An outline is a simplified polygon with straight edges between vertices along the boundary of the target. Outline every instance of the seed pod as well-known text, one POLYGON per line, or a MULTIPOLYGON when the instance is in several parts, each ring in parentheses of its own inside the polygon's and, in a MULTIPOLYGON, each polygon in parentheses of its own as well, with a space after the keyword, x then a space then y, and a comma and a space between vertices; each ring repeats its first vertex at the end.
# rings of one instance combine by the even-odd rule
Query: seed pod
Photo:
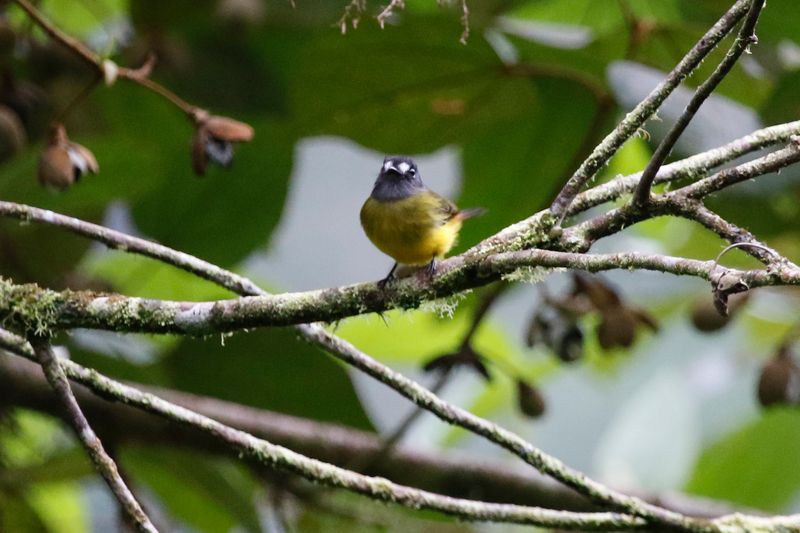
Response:
POLYGON ((546 407, 544 399, 537 388, 521 379, 517 379, 517 392, 518 406, 521 413, 528 417, 535 418, 541 417, 546 412, 546 407))
POLYGON ((48 144, 40 158, 38 170, 38 177, 41 185, 55 188, 59 190, 65 190, 87 173, 95 174, 99 172, 99 167, 96 159, 90 150, 83 146, 69 141, 64 126, 60 124, 54 124, 51 128, 48 144))
POLYGON ((5 105, 0 104, 0 160, 4 161, 15 155, 23 148, 27 141, 27 137, 24 126, 19 117, 12 109, 5 105))
POLYGON ((707 298, 699 298, 692 307, 691 316, 692 323, 697 330, 706 333, 717 331, 726 326, 740 309, 745 305, 749 298, 750 293, 746 292, 732 295, 729 299, 729 312, 728 316, 724 316, 719 313, 711 300, 707 298))
POLYGON ((773 405, 800 405, 800 368, 791 353, 788 347, 782 346, 775 355, 766 361, 762 368, 759 379, 757 392, 759 403, 765 407, 773 405))
POLYGON ((197 112, 195 116, 196 128, 191 147, 193 169, 198 176, 203 176, 210 162, 226 168, 232 164, 234 153, 233 144, 241 142, 249 142, 254 136, 253 128, 246 124, 226 117, 214 116, 208 116, 203 112, 197 112))
POLYGON ((574 294, 584 294, 590 301, 593 307, 600 313, 601 317, 597 332, 599 343, 606 350, 617 347, 630 347, 634 342, 639 325, 644 325, 654 331, 658 331, 658 325, 654 317, 645 310, 629 304, 622 299, 616 291, 599 278, 576 274, 574 278, 575 285, 574 294))
POLYGON ((532 347, 539 344, 545 345, 564 362, 573 362, 581 358, 583 354, 583 347, 584 335, 577 320, 577 316, 565 311, 554 302, 549 302, 536 310, 530 320, 525 340, 528 347, 532 347))
POLYGON ((577 323, 573 322, 565 329, 558 340, 555 352, 560 359, 564 362, 571 363, 577 361, 583 357, 584 337, 583 331, 577 323))

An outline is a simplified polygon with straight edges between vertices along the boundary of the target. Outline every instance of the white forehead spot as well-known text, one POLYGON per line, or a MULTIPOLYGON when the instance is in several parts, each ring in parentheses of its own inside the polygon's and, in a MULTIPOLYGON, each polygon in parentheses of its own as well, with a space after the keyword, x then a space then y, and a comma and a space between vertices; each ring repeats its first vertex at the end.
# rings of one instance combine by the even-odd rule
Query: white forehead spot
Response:
POLYGON ((401 162, 398 166, 398 168, 401 174, 403 174, 407 173, 410 168, 411 167, 409 163, 405 162, 401 162))
POLYGON ((393 168, 393 165, 391 160, 387 160, 386 162, 385 160, 383 167, 384 171, 387 171, 391 168, 393 168))

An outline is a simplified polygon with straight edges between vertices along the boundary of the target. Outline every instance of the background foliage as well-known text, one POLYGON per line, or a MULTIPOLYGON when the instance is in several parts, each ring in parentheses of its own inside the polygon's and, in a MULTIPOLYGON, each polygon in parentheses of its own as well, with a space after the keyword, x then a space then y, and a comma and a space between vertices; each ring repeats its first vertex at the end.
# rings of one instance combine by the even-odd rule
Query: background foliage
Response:
MULTIPOLYGON (((224 266, 246 271, 271 289, 301 289, 380 277, 390 262, 372 249, 358 229, 357 214, 385 153, 418 154, 424 179, 465 206, 487 206, 490 214, 469 224, 462 234, 462 248, 545 206, 595 142, 672 67, 730 3, 722 0, 489 0, 469 3, 471 31, 467 46, 461 44, 460 6, 413 0, 381 30, 373 18, 383 6, 370 3, 358 26, 339 33, 343 2, 285 3, 281 0, 173 0, 45 0, 40 8, 62 27, 124 64, 137 65, 149 49, 160 57, 154 77, 199 106, 252 123, 257 133, 252 143, 238 147, 233 168, 195 179, 189 164, 190 124, 173 108, 142 88, 121 83, 95 92, 67 121, 71 137, 95 151, 102 171, 60 195, 40 188, 34 177, 46 121, 90 80, 84 66, 50 43, 12 7, 5 7, 3 23, 18 32, 17 45, 3 51, 4 103, 22 86, 35 95, 25 126, 31 141, 2 164, 0 197, 126 228, 224 266), (27 31, 36 39, 30 47, 19 44, 27 31)), ((706 336, 692 329, 687 319, 693 298, 711 299, 704 285, 650 274, 608 276, 625 296, 656 314, 663 328, 656 335, 642 334, 632 350, 603 351, 590 332, 583 361, 565 366, 544 348, 526 349, 522 333, 542 294, 525 283, 506 293, 477 333, 475 347, 489 358, 495 379, 488 385, 464 369, 445 391, 445 396, 512 428, 552 453, 618 487, 646 491, 684 491, 774 512, 800 511, 798 409, 759 410, 754 399, 758 368, 790 329, 799 307, 791 289, 756 294, 728 328, 706 336), (514 375, 537 383, 548 402, 545 418, 532 420, 517 413, 514 375)), ((352 374, 279 328, 221 339, 127 338, 84 332, 60 339, 74 358, 111 375, 373 431, 388 432, 411 407, 384 389, 352 374)), ((349 495, 330 495, 333 504, 364 516, 354 519, 299 504, 282 516, 280 480, 263 480, 235 462, 183 450, 140 446, 121 449, 121 462, 166 523, 193 531, 274 531, 285 520, 304 531, 347 528, 454 531, 475 528, 365 504, 349 495)), ((10 409, 0 439, 0 529, 9 531, 98 532, 114 520, 114 506, 60 424, 32 412, 10 409)), ((800 119, 800 13, 793 0, 771 0, 759 24, 759 44, 725 81, 689 131, 678 156, 710 148, 764 125, 800 119)), ((227 296, 212 285, 150 261, 103 250, 51 228, 0 223, 0 275, 59 288, 102 284, 129 295, 198 300, 227 296)), ((476 297, 469 296, 448 319, 449 307, 388 316, 388 327, 377 317, 349 319, 337 332, 392 366, 414 375, 429 358, 455 349, 464 333, 476 297)), ((718 194, 712 206, 797 261, 800 183, 794 171, 718 194)), ((600 244, 603 249, 652 249, 706 259, 717 255, 721 241, 687 222, 663 219, 642 224, 600 244)), ((463 448, 485 456, 499 452, 424 417, 405 439, 410 446, 434 449, 463 448)), ((603 178, 642 169, 653 146, 645 136, 629 142, 603 173, 603 178)), ((647 128, 653 141, 682 109, 680 90, 647 128)), ((564 290, 569 278, 555 276, 546 283, 553 294, 564 290)), ((711 72, 723 49, 707 60, 694 80, 711 72)))

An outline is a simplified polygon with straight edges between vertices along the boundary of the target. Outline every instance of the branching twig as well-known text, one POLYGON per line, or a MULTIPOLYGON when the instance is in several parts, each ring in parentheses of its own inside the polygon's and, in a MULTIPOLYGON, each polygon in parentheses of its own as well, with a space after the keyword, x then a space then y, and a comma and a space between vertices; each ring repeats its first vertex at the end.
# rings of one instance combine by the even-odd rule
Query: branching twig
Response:
MULTIPOLYGON (((466 520, 521 523, 548 527, 590 530, 607 530, 641 529, 647 524, 643 519, 616 513, 577 513, 505 504, 495 504, 452 498, 395 484, 385 479, 365 476, 306 457, 233 428, 152 395, 120 383, 70 361, 62 361, 62 367, 68 376, 104 397, 116 400, 191 426, 213 435, 248 458, 270 467, 276 467, 325 485, 342 488, 369 496, 374 499, 416 508, 425 508, 456 516, 466 520)), ((37 360, 33 350, 25 340, 4 330, 0 330, 0 348, 32 360, 37 360)))
POLYGON ((385 23, 388 18, 397 10, 401 10, 405 8, 405 0, 390 0, 390 1, 377 16, 376 18, 381 28, 384 28, 385 23))
MULTIPOLYGON (((29 346, 25 347, 26 357, 34 361, 38 361, 50 385, 65 411, 72 428, 116 498, 124 515, 137 530, 149 533, 157 533, 156 529, 120 475, 115 463, 105 450, 100 440, 92 429, 80 408, 73 394, 62 366, 48 343, 42 341, 37 344, 35 352, 29 346)), ((14 342, 19 346, 22 338, 14 342)))
MULTIPOLYGON (((387 457, 396 445, 406 434, 425 411, 422 407, 416 406, 385 439, 381 449, 368 459, 363 468, 355 469, 369 471, 373 466, 387 457)), ((494 288, 481 299, 470 321, 470 325, 461 342, 458 352, 462 353, 466 351, 470 345, 479 326, 494 303, 508 285, 502 284, 494 288)), ((429 389, 431 393, 438 395, 451 379, 455 367, 451 366, 442 371, 433 385, 429 389)))
POLYGON ((662 83, 658 86, 624 118, 622 122, 601 142, 567 182, 553 203, 550 210, 559 225, 573 200, 583 187, 631 136, 635 134, 646 120, 651 117, 664 101, 678 86, 702 61, 745 15, 749 5, 749 0, 738 0, 683 58, 662 83))
MULTIPOLYGON (((698 179, 704 177, 709 170, 761 149, 790 141, 792 137, 800 135, 800 120, 761 129, 722 146, 661 167, 653 183, 666 183, 687 179, 698 179)), ((620 198, 624 194, 632 192, 640 181, 642 172, 619 177, 597 186, 578 195, 570 206, 568 214, 575 215, 603 203, 620 198)))
MULTIPOLYGON (((427 452, 400 445, 382 461, 369 470, 370 475, 390 478, 397 483, 464 498, 575 511, 597 511, 597 507, 572 490, 505 461, 475 457, 458 451, 427 452)), ((346 466, 358 458, 374 456, 383 445, 382 440, 373 433, 335 424, 297 417, 209 397, 127 381, 129 386, 154 395, 227 425, 325 462, 346 466)), ((108 431, 117 446, 132 444, 153 444, 187 448, 195 451, 236 455, 211 435, 117 402, 109 403, 83 386, 75 385, 72 389, 85 414, 101 437, 108 431)), ((56 416, 64 416, 52 400, 52 392, 38 365, 22 358, 8 357, 3 353, 0 357, 0 405, 21 407, 56 416)), ((692 516, 714 518, 743 509, 718 502, 671 492, 667 494, 641 494, 646 501, 692 516)), ((0 473, 0 485, 7 483, 14 472, 0 473)), ((17 481, 36 475, 32 466, 30 475, 16 476, 17 481)))
MULTIPOLYGON (((349 343, 330 334, 319 326, 306 324, 297 327, 304 337, 339 359, 361 370, 389 386, 418 405, 423 406, 443 420, 471 431, 507 449, 533 466, 599 503, 626 510, 659 523, 684 524, 686 519, 676 513, 672 513, 610 490, 563 465, 560 461, 543 453, 518 436, 491 423, 445 402, 416 383, 362 353, 349 343)), ((558 266, 563 266, 563 259, 572 260, 577 268, 616 268, 620 264, 630 267, 639 264, 664 269, 684 270, 707 276, 710 265, 698 261, 623 254, 594 258, 579 254, 563 254, 541 250, 499 254, 487 265, 491 270, 492 262, 513 272, 522 260, 527 265, 531 259, 559 260, 558 266)), ((222 285, 242 284, 242 279, 234 274, 206 269, 202 261, 144 240, 126 237, 125 243, 131 251, 146 250, 146 254, 191 271, 201 273, 207 280, 217 276, 222 285)), ((58 219, 76 232, 103 233, 85 224, 72 224, 67 216, 58 219)), ((9 208, 18 217, 22 211, 34 219, 32 209, 2 202, 0 209, 9 208)), ((40 220, 53 223, 46 214, 40 210, 35 213, 40 220)), ((114 241, 112 231, 103 235, 104 242, 114 241)), ((758 275, 748 280, 751 286, 758 286, 758 275)), ((35 296, 39 302, 49 300, 39 298, 41 294, 35 296)), ((374 292, 374 284, 367 284, 364 288, 371 287, 374 292)), ((463 261, 463 257, 447 261, 463 261)), ((377 296, 373 291, 371 298, 377 296)))
POLYGON ((28 16, 54 40, 64 46, 78 57, 100 76, 110 83, 117 79, 124 79, 140 85, 165 98, 178 108, 193 121, 199 108, 190 104, 168 89, 148 78, 152 66, 153 60, 151 55, 142 67, 135 69, 120 67, 110 61, 99 56, 78 40, 65 33, 53 24, 28 0, 13 0, 16 4, 26 12, 28 16))
POLYGON ((766 0, 753 0, 750 8, 735 42, 725 57, 706 81, 700 85, 678 120, 658 146, 644 171, 634 194, 633 202, 640 207, 645 205, 649 200, 651 187, 657 173, 672 150, 674 146, 701 106, 732 69, 744 52, 753 44, 757 42, 755 35, 755 26, 766 0))
MULTIPOLYGON (((324 290, 201 302, 160 300, 80 291, 57 292, 30 285, 16 285, 4 280, 0 281, 0 312, 10 324, 39 331, 84 328, 134 333, 174 333, 198 336, 230 332, 249 328, 297 325, 312 322, 333 322, 347 317, 399 308, 414 308, 426 301, 445 297, 513 275, 522 269, 533 268, 583 270, 591 272, 624 269, 650 270, 709 279, 709 262, 654 254, 631 253, 591 254, 534 249, 500 253, 482 259, 456 257, 441 263, 442 279, 429 284, 416 280, 404 280, 396 285, 403 293, 402 299, 386 295, 371 282, 324 290)), ((788 266, 774 271, 756 270, 736 272, 752 287, 790 285, 800 285, 800 269, 788 266)), ((609 225, 618 229, 628 221, 621 216, 627 211, 617 210, 607 226, 577 228, 593 238, 614 232, 609 225)))

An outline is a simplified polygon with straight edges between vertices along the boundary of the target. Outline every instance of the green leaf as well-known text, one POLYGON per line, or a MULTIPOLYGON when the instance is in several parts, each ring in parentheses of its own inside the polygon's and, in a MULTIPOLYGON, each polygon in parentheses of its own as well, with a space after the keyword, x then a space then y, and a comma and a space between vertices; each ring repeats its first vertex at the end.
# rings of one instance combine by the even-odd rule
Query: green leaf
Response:
POLYGON ((222 339, 214 338, 204 341, 184 339, 177 348, 163 360, 163 368, 176 388, 253 406, 311 418, 344 424, 359 428, 371 430, 372 426, 363 410, 345 370, 322 353, 298 339, 297 333, 287 328, 270 328, 248 333, 242 333, 222 339))
POLYGON ((800 470, 796 466, 800 461, 800 449, 797 445, 800 440, 800 412, 796 409, 772 409, 764 413, 762 417, 729 436, 725 437, 705 450, 696 465, 693 477, 686 487, 689 492, 707 497, 724 499, 736 503, 776 512, 783 510, 790 502, 794 501, 800 489, 800 470))
POLYGON ((300 55, 290 88, 293 109, 299 128, 305 135, 328 134, 343 135, 369 147, 388 152, 416 153, 427 152, 468 137, 487 122, 515 115, 526 97, 524 84, 504 73, 502 64, 486 41, 476 35, 466 47, 457 42, 461 29, 457 19, 440 15, 425 17, 406 16, 401 26, 388 26, 383 30, 369 24, 344 36, 328 33, 309 43, 304 54, 300 55))
POLYGON ((256 136, 253 142, 238 147, 233 167, 227 171, 216 168, 210 169, 206 176, 198 179, 190 175, 187 137, 182 157, 173 156, 173 162, 162 167, 161 172, 172 176, 133 207, 134 218, 143 232, 165 244, 223 266, 234 265, 259 245, 266 244, 281 215, 292 165, 292 148, 294 140, 280 124, 266 121, 254 122, 256 136))
POLYGON ((51 533, 51 530, 41 516, 36 508, 21 495, 0 492, 0 530, 4 531, 25 533, 28 532, 40 532, 51 533))
POLYGON ((158 262, 152 259, 122 252, 102 250, 100 253, 87 257, 81 266, 86 275, 108 282, 119 292, 131 296, 177 300, 203 301, 230 298, 234 296, 231 292, 209 281, 170 265, 158 262))
POLYGON ((150 449, 140 448, 127 448, 123 450, 121 462, 129 467, 136 481, 147 485, 157 496, 174 517, 200 531, 212 533, 231 530, 235 528, 250 532, 260 532, 261 528, 254 501, 257 496, 256 483, 241 467, 226 460, 217 459, 194 452, 159 447, 150 449))
POLYGON ((536 99, 520 109, 513 120, 498 121, 484 134, 466 143, 463 150, 464 188, 458 204, 465 207, 481 206, 489 210, 484 216, 466 222, 461 233, 462 248, 475 244, 482 238, 543 208, 554 196, 567 177, 584 137, 587 133, 596 108, 593 97, 579 85, 567 81, 554 80, 537 80, 529 86, 535 90, 536 99))

